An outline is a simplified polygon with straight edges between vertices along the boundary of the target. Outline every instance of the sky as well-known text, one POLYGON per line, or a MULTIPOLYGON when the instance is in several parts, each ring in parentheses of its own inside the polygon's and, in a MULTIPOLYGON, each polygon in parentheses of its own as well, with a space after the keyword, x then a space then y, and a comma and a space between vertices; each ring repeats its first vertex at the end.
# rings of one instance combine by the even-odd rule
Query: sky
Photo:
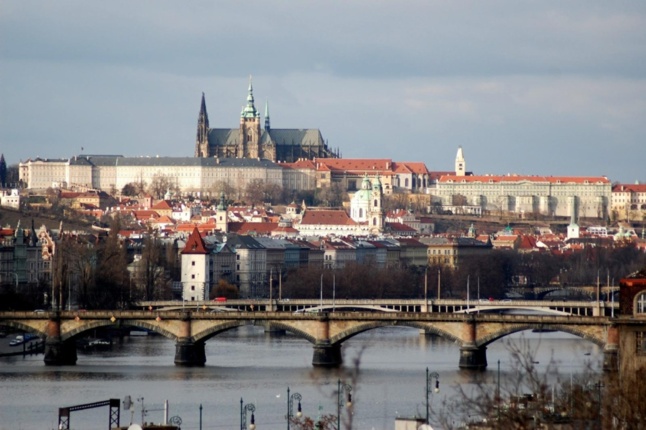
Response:
POLYGON ((453 171, 457 148, 462 146, 468 170, 476 174, 509 174, 570 176, 606 176, 615 183, 646 183, 646 1, 534 1, 496 0, 484 1, 384 0, 270 1, 98 1, 74 0, 51 2, 0 0, 0 150, 9 165, 35 157, 60 158, 83 154, 119 154, 127 156, 193 156, 201 95, 204 91, 211 128, 237 128, 251 75, 257 107, 262 114, 268 101, 272 128, 318 128, 332 149, 338 148, 344 158, 389 158, 395 161, 422 161, 430 171, 453 171))

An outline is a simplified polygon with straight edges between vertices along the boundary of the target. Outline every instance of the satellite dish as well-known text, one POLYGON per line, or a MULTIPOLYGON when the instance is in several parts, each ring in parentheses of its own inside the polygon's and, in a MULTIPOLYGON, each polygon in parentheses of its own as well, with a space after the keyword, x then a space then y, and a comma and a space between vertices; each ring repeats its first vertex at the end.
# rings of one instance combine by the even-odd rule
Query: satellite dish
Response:
POLYGON ((129 426, 127 430, 143 430, 141 426, 137 424, 133 424, 129 426))

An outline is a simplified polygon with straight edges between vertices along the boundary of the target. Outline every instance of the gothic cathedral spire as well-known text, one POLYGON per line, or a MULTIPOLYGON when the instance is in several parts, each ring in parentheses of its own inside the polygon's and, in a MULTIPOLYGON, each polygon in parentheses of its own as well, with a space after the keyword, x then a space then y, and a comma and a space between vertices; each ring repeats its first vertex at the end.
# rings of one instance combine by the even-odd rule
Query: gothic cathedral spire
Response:
POLYGON ((264 123, 264 127, 265 131, 269 132, 270 130, 270 118, 268 105, 268 101, 266 101, 265 106, 265 112, 264 117, 265 115, 264 123))
POLYGON ((206 108, 205 97, 204 93, 202 93, 201 105, 198 120, 196 142, 195 157, 209 157, 208 139, 209 127, 209 123, 208 116, 206 108))

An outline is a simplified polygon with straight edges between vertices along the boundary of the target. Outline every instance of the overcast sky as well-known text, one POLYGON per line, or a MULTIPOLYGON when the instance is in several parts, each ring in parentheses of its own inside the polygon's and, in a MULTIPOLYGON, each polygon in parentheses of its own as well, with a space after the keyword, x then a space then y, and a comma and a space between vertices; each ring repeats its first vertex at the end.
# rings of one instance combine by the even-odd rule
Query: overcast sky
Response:
POLYGON ((272 128, 318 128, 330 145, 347 158, 390 158, 396 161, 423 161, 430 170, 452 170, 458 146, 463 147, 468 169, 476 174, 603 175, 620 182, 646 181, 646 1, 433 1, 429 0, 257 1, 68 1, 46 2, 3 0, 0 4, 0 150, 9 164, 35 157, 69 157, 80 153, 137 156, 193 156, 201 93, 205 92, 211 128, 237 128, 241 107, 245 104, 249 75, 253 75, 256 106, 263 114, 265 101, 269 101, 272 128))

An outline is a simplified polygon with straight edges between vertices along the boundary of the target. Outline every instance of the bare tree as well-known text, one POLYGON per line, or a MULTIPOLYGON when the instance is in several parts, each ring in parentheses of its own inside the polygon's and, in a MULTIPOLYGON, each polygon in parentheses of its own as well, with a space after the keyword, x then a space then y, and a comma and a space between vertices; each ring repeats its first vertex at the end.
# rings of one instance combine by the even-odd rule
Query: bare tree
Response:
POLYGON ((177 193, 179 189, 176 178, 162 173, 158 173, 153 176, 150 186, 148 188, 149 191, 155 198, 160 199, 164 198, 165 194, 168 192, 177 193))
POLYGON ((245 199, 247 203, 256 205, 261 204, 265 201, 265 184, 263 180, 259 179, 253 179, 246 185, 244 193, 245 199))
POLYGON ((209 191, 212 198, 218 199, 222 194, 229 200, 237 198, 239 193, 236 187, 227 181, 220 180, 215 182, 212 186, 209 191))
POLYGON ((535 359, 537 346, 531 347, 529 340, 509 341, 507 346, 512 357, 512 369, 503 382, 499 375, 495 381, 488 380, 483 374, 474 376, 478 379, 471 390, 458 384, 458 396, 446 400, 436 415, 442 428, 519 429, 541 428, 550 429, 562 428, 573 429, 639 429, 646 428, 642 418, 646 415, 646 389, 641 382, 646 372, 634 375, 600 375, 588 367, 580 376, 563 378, 558 373, 558 367, 554 361, 549 362, 544 372, 538 372, 535 359))

